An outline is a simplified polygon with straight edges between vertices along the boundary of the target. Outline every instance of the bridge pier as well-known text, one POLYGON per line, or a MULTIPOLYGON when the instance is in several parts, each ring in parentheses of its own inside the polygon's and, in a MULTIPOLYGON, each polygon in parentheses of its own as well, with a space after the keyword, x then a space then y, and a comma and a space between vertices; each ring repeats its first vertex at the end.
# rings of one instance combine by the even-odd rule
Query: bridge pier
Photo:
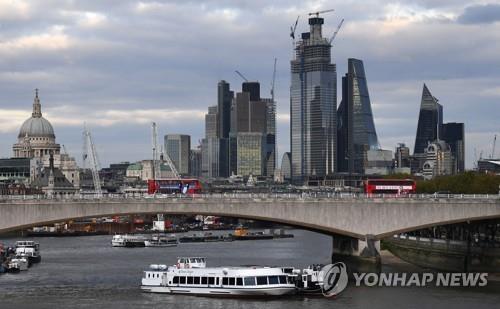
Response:
POLYGON ((375 239, 373 235, 366 235, 364 240, 341 235, 333 235, 332 258, 332 263, 339 262, 343 262, 346 264, 349 274, 362 272, 374 272, 379 273, 381 269, 380 244, 380 241, 375 239))

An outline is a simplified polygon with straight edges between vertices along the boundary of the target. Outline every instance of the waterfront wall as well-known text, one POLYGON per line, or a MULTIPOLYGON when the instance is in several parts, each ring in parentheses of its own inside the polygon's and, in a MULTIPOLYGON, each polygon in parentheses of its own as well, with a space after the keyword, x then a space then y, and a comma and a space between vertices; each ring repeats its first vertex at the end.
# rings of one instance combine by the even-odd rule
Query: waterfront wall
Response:
POLYGON ((410 263, 426 268, 444 271, 457 272, 491 272, 496 273, 500 272, 500 247, 479 247, 472 245, 469 249, 467 242, 413 237, 403 237, 397 237, 389 238, 383 241, 385 247, 392 253, 398 257, 410 263))

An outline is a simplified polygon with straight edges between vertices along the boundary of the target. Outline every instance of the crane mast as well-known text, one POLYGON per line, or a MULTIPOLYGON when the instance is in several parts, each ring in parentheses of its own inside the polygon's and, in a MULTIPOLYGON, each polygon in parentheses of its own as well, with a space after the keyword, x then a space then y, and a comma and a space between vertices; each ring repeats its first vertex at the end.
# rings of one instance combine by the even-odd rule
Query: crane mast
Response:
POLYGON ((92 174, 94 189, 94 191, 97 197, 100 198, 102 197, 102 192, 100 179, 99 174, 100 166, 95 145, 92 138, 91 134, 85 124, 84 127, 83 137, 84 141, 83 162, 83 167, 87 166, 87 160, 92 174))
POLYGON ((495 151, 496 145, 497 135, 495 134, 493 142, 491 157, 490 157, 491 159, 495 159, 495 151))
POLYGON ((156 123, 152 121, 152 178, 155 179, 160 175, 159 170, 158 154, 157 141, 157 130, 156 123))
MULTIPOLYGON (((159 164, 158 160, 157 141, 157 127, 155 122, 153 122, 152 124, 152 128, 153 150, 153 178, 156 179, 155 177, 159 176, 160 167, 159 164), (155 175, 155 171, 158 172, 158 175, 155 175)), ((165 161, 176 179, 180 179, 181 177, 172 161, 169 156, 167 152, 166 151, 163 155, 165 161)))

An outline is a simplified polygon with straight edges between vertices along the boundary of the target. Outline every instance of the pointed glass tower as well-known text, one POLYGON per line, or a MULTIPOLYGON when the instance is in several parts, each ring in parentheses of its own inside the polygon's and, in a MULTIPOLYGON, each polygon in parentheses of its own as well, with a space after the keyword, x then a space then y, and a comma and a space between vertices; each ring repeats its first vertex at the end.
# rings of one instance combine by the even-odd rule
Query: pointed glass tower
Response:
POLYGON ((364 173, 367 151, 380 148, 376 132, 368 89, 366 77, 362 60, 351 58, 348 61, 348 72, 342 79, 342 100, 337 112, 338 120, 338 172, 364 173))
POLYGON ((443 121, 443 107, 438 103, 438 99, 433 96, 425 84, 424 83, 423 88, 420 110, 414 150, 414 154, 423 154, 429 143, 438 139, 438 129, 442 127, 443 121))

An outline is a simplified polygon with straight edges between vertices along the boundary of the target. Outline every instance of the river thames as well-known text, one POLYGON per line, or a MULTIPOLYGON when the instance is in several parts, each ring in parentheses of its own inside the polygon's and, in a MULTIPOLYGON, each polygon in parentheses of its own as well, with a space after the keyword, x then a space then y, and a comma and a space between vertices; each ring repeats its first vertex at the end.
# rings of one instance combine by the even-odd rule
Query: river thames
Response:
MULTIPOLYGON (((442 307, 465 308, 496 308, 500 302, 500 282, 490 280, 487 287, 466 288, 448 287, 357 287, 351 284, 335 299, 328 299, 321 296, 294 296, 271 300, 229 299, 208 298, 191 296, 141 293, 140 286, 142 272, 150 264, 174 264, 177 256, 203 256, 207 258, 207 266, 224 266, 255 265, 304 267, 314 263, 328 263, 331 255, 331 237, 303 230, 291 230, 296 238, 268 240, 203 243, 184 243, 172 248, 113 248, 110 242, 112 236, 66 237, 60 238, 35 238, 41 245, 42 262, 21 273, 0 275, 0 308, 202 308, 319 308, 435 308, 442 307)), ((401 272, 419 270, 417 267, 404 263, 394 257, 383 254, 383 272, 401 272)), ((11 245, 18 239, 8 238, 0 241, 11 245)))

